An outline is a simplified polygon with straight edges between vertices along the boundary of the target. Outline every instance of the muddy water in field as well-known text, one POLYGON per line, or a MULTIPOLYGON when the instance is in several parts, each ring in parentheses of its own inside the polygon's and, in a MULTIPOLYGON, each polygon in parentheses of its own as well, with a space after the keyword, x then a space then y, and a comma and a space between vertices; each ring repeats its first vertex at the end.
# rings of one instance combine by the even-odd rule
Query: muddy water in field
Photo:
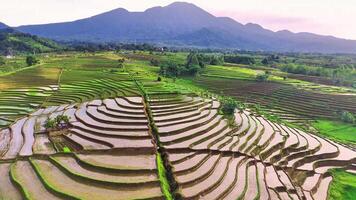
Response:
POLYGON ((22 133, 24 136, 24 143, 22 149, 21 147, 20 155, 23 156, 28 156, 33 154, 32 149, 33 145, 35 141, 34 131, 35 127, 35 121, 36 123, 35 117, 29 117, 22 128, 22 133))
POLYGON ((257 177, 259 181, 258 180, 260 191, 260 199, 268 199, 269 197, 269 196, 266 184, 264 174, 265 176, 265 168, 263 164, 259 162, 256 165, 258 173, 258 177, 257 177))
POLYGON ((202 164, 197 170, 191 171, 190 172, 180 176, 177 176, 176 181, 182 184, 193 181, 196 179, 198 179, 208 174, 212 171, 215 166, 215 164, 219 161, 220 155, 212 155, 209 159, 202 164))
POLYGON ((11 126, 11 139, 9 149, 7 152, 4 157, 7 158, 15 158, 21 149, 24 141, 23 142, 23 137, 21 131, 22 131, 22 127, 26 120, 26 118, 23 118, 15 123, 15 124, 11 126))
POLYGON ((33 148, 34 153, 37 154, 52 154, 56 152, 54 148, 52 143, 50 142, 47 134, 36 134, 35 138, 35 142, 33 148))
POLYGON ((68 156, 55 156, 57 157, 52 157, 56 160, 63 166, 67 168, 77 174, 80 174, 86 177, 89 177, 95 179, 121 183, 140 183, 156 181, 158 179, 155 173, 145 174, 138 174, 130 173, 130 174, 123 172, 114 172, 96 171, 92 171, 84 168, 80 166, 77 162, 75 158, 68 156))
POLYGON ((209 156, 208 154, 196 154, 191 158, 185 161, 174 166, 174 171, 177 172, 188 170, 197 166, 206 159, 210 157, 209 156))
POLYGON ((258 192, 258 186, 256 176, 256 167, 257 166, 253 165, 248 168, 248 179, 247 189, 245 195, 244 200, 251 200, 255 199, 256 196, 258 192))
POLYGON ((245 179, 247 178, 246 176, 247 166, 246 164, 251 160, 244 160, 244 162, 238 167, 237 176, 237 180, 234 185, 233 188, 228 195, 226 195, 225 199, 230 199, 228 200, 237 199, 241 194, 242 196, 243 191, 245 187, 245 179))
POLYGON ((0 131, 0 157, 4 154, 6 153, 8 147, 8 143, 9 144, 11 139, 10 130, 8 129, 4 129, 0 131))
POLYGON ((238 166, 242 160, 242 159, 246 158, 243 156, 241 156, 237 158, 233 158, 228 167, 226 176, 224 178, 219 186, 209 193, 203 196, 202 199, 207 199, 205 200, 214 199, 220 199, 218 198, 233 187, 233 184, 237 175, 236 173, 238 168, 238 166))
POLYGON ((82 160, 91 164, 106 167, 117 169, 133 169, 131 170, 147 169, 151 170, 156 169, 156 156, 154 155, 136 155, 132 156, 128 155, 129 156, 121 155, 83 155, 81 154, 77 156, 82 160))
POLYGON ((0 164, 0 199, 13 200, 21 200, 22 198, 19 191, 18 191, 12 183, 10 179, 9 174, 11 163, 2 163, 4 164, 0 164))
POLYGON ((14 170, 15 170, 16 177, 17 179, 24 188, 29 192, 30 196, 34 199, 48 199, 55 200, 60 198, 58 198, 48 191, 46 189, 43 185, 39 178, 37 176, 34 170, 28 161, 19 161, 17 162, 16 162, 14 170))
MULTIPOLYGON (((73 138, 75 137, 75 135, 84 138, 82 139, 84 140, 88 140, 87 142, 84 141, 80 143, 79 141, 78 141, 80 145, 86 146, 88 145, 84 144, 89 142, 89 138, 95 142, 90 142, 92 143, 96 142, 99 144, 91 146, 95 149, 95 147, 102 147, 101 143, 105 141, 105 144, 111 144, 109 147, 112 145, 115 148, 122 148, 143 147, 152 147, 153 149, 153 144, 151 143, 151 139, 141 139, 137 138, 137 139, 133 137, 132 140, 130 137, 129 139, 123 138, 115 138, 108 136, 98 136, 95 134, 88 133, 80 130, 72 129, 72 133, 75 133, 74 134, 70 134, 66 136, 73 138)), ((90 149, 92 148, 87 148, 90 149)))
POLYGON ((162 196, 161 190, 159 185, 155 186, 140 186, 133 188, 125 188, 125 186, 107 186, 104 184, 93 184, 90 182, 79 182, 69 177, 60 170, 55 166, 48 161, 44 160, 36 160, 35 163, 37 163, 42 173, 45 180, 54 187, 65 193, 73 195, 82 199, 94 199, 92 200, 115 199, 119 200, 124 199, 136 199, 160 197, 162 196))
POLYGON ((193 197, 194 196, 199 195, 199 192, 203 191, 209 188, 209 187, 213 187, 214 185, 218 183, 219 180, 223 178, 225 174, 224 174, 228 164, 231 158, 229 157, 223 157, 217 165, 213 172, 210 175, 210 176, 203 180, 199 182, 192 186, 183 187, 182 190, 182 195, 187 198, 193 197))

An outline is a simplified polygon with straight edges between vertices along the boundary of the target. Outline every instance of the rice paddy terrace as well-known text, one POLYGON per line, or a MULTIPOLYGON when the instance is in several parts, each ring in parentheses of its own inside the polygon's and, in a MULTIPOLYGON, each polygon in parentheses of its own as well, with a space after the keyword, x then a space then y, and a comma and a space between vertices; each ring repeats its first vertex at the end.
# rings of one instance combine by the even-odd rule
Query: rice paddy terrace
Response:
POLYGON ((168 179, 172 196, 177 199, 297 199, 320 200, 327 199, 329 185, 333 179, 329 169, 341 168, 356 172, 356 152, 329 140, 280 124, 272 122, 247 110, 234 112, 235 125, 231 126, 219 112, 220 104, 215 98, 204 98, 191 94, 177 94, 144 79, 132 80, 128 74, 122 74, 120 79, 101 79, 64 85, 39 88, 35 96, 30 96, 28 91, 12 89, 2 94, 1 98, 27 102, 40 102, 38 98, 45 98, 44 103, 35 105, 30 109, 19 112, 20 105, 2 112, 1 116, 15 116, 4 119, 10 121, 0 130, 0 199, 168 199, 162 179, 168 179), (59 115, 67 115, 70 119, 68 129, 47 131, 44 127, 45 121, 54 118, 59 115), (162 166, 166 172, 162 178, 162 166), (163 163, 159 162, 162 157, 163 163))
POLYGON ((302 126, 307 122, 318 118, 335 119, 337 118, 337 113, 341 111, 348 111, 352 113, 356 113, 356 95, 352 94, 324 94, 317 92, 318 88, 315 88, 315 91, 300 89, 290 85, 271 82, 260 83, 253 80, 244 80, 209 77, 200 77, 194 80, 196 83, 200 85, 216 92, 222 92, 227 95, 233 96, 242 101, 247 103, 258 104, 264 109, 278 116, 282 119, 302 126))

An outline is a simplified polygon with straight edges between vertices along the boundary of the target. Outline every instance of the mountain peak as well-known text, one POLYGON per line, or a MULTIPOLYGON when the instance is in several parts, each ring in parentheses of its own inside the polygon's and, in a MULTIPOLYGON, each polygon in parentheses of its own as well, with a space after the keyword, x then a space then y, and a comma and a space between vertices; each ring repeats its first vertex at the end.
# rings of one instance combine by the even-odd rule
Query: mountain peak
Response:
POLYGON ((194 13, 199 13, 210 14, 201 8, 191 3, 185 2, 175 2, 163 7, 161 6, 159 6, 147 9, 145 12, 150 12, 165 11, 173 13, 187 13, 188 15, 194 13))
POLYGON ((285 31, 279 32, 274 32, 264 28, 257 24, 251 23, 244 25, 230 18, 222 17, 217 17, 193 4, 184 2, 176 2, 166 6, 150 8, 143 12, 130 12, 122 8, 120 8, 88 18, 75 21, 56 24, 25 26, 18 27, 15 29, 28 33, 59 40, 69 40, 104 42, 130 42, 134 41, 163 43, 168 44, 191 45, 203 47, 210 46, 224 47, 249 50, 282 51, 318 52, 329 53, 356 53, 356 41, 349 41, 312 34, 301 33, 297 34, 285 31))
POLYGON ((185 7, 185 8, 192 7, 198 8, 201 9, 195 5, 191 3, 185 2, 174 2, 170 4, 165 7, 174 7, 172 8, 185 7))

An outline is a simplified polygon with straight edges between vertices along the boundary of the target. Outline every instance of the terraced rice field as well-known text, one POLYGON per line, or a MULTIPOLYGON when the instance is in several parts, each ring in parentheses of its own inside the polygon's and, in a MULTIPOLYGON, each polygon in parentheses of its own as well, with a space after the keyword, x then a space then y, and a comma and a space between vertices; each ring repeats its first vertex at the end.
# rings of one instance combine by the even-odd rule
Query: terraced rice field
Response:
POLYGON ((204 77, 200 77, 193 80, 198 84, 211 90, 218 93, 222 92, 227 95, 233 96, 242 101, 247 103, 258 104, 263 108, 274 114, 278 115, 281 119, 301 125, 316 118, 336 119, 337 117, 336 113, 342 111, 356 112, 356 95, 342 95, 322 94, 315 92, 299 89, 289 85, 284 85, 272 82, 262 83, 253 81, 232 79, 204 77))
POLYGON ((42 107, 55 106, 69 104, 80 103, 96 99, 101 99, 124 96, 138 96, 139 93, 134 82, 126 79, 124 75, 119 75, 114 79, 107 78, 105 79, 97 79, 86 81, 72 82, 59 85, 55 84, 42 87, 36 87, 4 90, 0 91, 0 127, 5 127, 20 117, 24 116, 42 107))
POLYGON ((219 102, 213 99, 208 100, 197 97, 182 96, 152 95, 150 105, 159 134, 160 141, 166 149, 183 199, 283 199, 326 199, 329 184, 332 180, 328 170, 334 168, 341 168, 351 166, 356 162, 356 152, 330 141, 304 132, 271 122, 262 117, 246 111, 235 113, 235 127, 228 126, 228 122, 218 114, 219 102))
POLYGON ((0 199, 166 199, 166 195, 159 170, 162 164, 157 161, 157 156, 163 155, 164 167, 171 187, 170 191, 176 199, 295 199, 321 200, 327 199, 329 185, 333 178, 328 170, 336 168, 352 169, 356 164, 356 152, 333 142, 299 130, 271 122, 247 110, 234 112, 235 126, 230 126, 227 120, 219 113, 220 103, 214 98, 208 99, 193 95, 172 93, 156 84, 143 84, 139 90, 135 82, 127 80, 117 81, 109 79, 102 79, 63 85, 48 97, 42 107, 27 111, 27 115, 18 118, 10 125, 0 129, 0 199), (54 118, 59 115, 67 115, 70 119, 68 128, 58 131, 49 131, 44 128, 45 120, 54 118))
POLYGON ((112 99, 95 100, 78 104, 51 106, 32 113, 27 117, 21 118, 8 128, 1 130, 1 158, 0 171, 3 175, 0 184, 0 197, 6 199, 21 199, 21 195, 30 199, 163 199, 156 164, 156 149, 149 132, 149 128, 141 97, 120 97, 112 99), (61 134, 55 134, 47 133, 43 126, 45 120, 62 114, 70 117, 70 128, 61 134), (62 153, 63 146, 68 148, 74 153, 62 153))

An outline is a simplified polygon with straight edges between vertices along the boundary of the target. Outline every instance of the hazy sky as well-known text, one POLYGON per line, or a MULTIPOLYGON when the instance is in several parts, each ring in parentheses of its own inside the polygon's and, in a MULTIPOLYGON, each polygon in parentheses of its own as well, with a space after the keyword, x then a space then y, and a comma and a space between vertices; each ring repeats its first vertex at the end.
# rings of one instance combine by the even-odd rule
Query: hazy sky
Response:
MULTIPOLYGON (((296 32, 310 32, 340 37, 350 39, 356 39, 356 0, 186 0, 195 4, 217 16, 228 16, 244 24, 250 22, 259 24, 266 28, 276 31, 286 29, 296 32)), ((87 17, 120 7, 126 8, 130 11, 141 11, 154 6, 165 6, 175 1, 169 0, 0 0, 0 21, 12 26, 69 21, 87 17)))

